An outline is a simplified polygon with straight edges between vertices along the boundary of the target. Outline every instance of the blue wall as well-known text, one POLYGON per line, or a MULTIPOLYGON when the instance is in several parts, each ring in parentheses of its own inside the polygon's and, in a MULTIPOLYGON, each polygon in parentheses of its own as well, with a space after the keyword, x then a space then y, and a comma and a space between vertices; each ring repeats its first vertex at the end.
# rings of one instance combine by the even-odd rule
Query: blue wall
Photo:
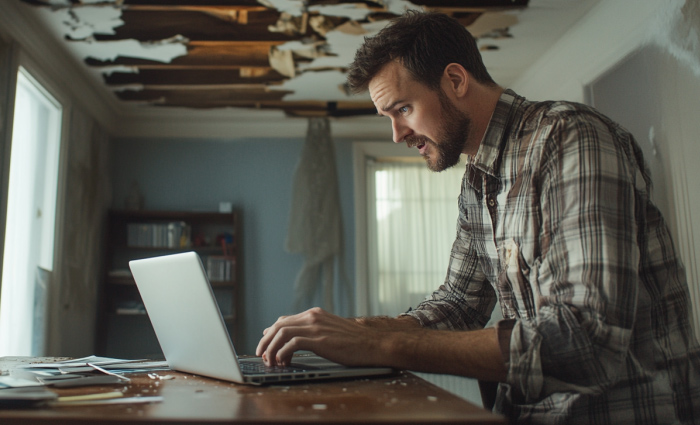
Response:
MULTIPOLYGON (((142 139, 118 139, 112 141, 112 160, 113 208, 122 209, 132 183, 137 182, 145 200, 145 209, 158 210, 193 210, 216 211, 220 201, 230 201, 242 214, 243 256, 244 328, 236 349, 241 353, 252 353, 264 328, 273 323, 279 316, 293 313, 294 280, 303 263, 301 255, 287 253, 284 248, 291 202, 294 173, 304 143, 304 139, 236 139, 232 140, 142 139)), ((344 230, 344 275, 353 288, 349 293, 339 294, 339 314, 352 315, 354 302, 354 213, 352 163, 352 142, 345 140, 335 140, 335 148, 344 230)))

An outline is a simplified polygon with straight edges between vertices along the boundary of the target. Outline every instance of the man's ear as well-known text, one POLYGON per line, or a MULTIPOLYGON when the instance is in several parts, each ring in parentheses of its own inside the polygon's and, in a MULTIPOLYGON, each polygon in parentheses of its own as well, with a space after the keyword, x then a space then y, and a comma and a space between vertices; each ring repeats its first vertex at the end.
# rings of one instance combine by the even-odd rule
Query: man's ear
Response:
POLYGON ((450 90, 457 97, 461 97, 465 95, 469 87, 470 79, 470 75, 462 65, 455 63, 450 63, 445 68, 443 75, 443 81, 449 86, 443 88, 446 90, 450 90))

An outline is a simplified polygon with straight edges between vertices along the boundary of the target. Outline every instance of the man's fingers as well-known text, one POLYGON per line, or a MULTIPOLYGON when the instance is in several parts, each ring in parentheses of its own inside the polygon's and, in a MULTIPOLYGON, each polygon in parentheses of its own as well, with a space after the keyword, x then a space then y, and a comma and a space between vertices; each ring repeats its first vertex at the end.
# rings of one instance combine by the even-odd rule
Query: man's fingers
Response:
POLYGON ((257 356, 262 356, 266 350, 269 343, 275 335, 277 331, 283 324, 288 319, 294 316, 280 316, 277 320, 273 325, 263 330, 263 338, 260 340, 255 352, 257 356))
POLYGON ((257 356, 262 356, 265 352, 270 342, 275 336, 276 332, 275 327, 274 325, 265 329, 263 332, 263 336, 259 342, 255 352, 257 356))
POLYGON ((264 352, 267 361, 265 363, 269 366, 273 366, 277 364, 281 364, 288 363, 294 352, 301 348, 296 348, 298 343, 295 339, 312 336, 314 332, 307 327, 294 327, 290 326, 279 329, 276 333, 274 337, 268 344, 264 352))
POLYGON ((264 355, 265 350, 267 346, 266 338, 268 334, 264 333, 265 336, 260 340, 257 347, 256 348, 255 354, 256 356, 260 356, 264 355))
POLYGON ((276 364, 286 366, 290 364, 294 353, 300 350, 306 350, 310 348, 313 344, 310 338, 298 336, 296 336, 285 343, 276 354, 276 364))

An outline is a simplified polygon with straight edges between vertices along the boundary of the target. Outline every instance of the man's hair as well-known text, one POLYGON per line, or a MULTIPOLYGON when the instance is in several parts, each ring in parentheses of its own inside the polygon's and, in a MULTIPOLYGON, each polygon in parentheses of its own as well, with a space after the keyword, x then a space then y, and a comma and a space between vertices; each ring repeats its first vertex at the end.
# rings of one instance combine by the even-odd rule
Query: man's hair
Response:
POLYGON ((427 13, 409 9, 404 15, 394 19, 374 37, 366 37, 363 44, 356 53, 354 61, 349 68, 347 80, 350 90, 354 93, 360 93, 367 90, 370 82, 383 67, 390 62, 396 60, 407 69, 416 80, 435 90, 439 89, 442 73, 449 63, 459 63, 479 82, 488 85, 496 85, 484 65, 474 38, 465 27, 452 18, 440 13, 427 13))

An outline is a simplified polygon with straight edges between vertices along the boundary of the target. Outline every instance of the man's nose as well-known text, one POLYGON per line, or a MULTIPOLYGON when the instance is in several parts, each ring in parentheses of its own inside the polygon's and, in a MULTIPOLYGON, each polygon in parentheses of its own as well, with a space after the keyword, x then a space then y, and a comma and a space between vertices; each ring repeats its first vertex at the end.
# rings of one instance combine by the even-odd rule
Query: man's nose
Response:
POLYGON ((393 135, 393 139, 394 143, 403 143, 406 137, 411 134, 411 130, 406 126, 397 121, 393 121, 392 124, 393 135))

